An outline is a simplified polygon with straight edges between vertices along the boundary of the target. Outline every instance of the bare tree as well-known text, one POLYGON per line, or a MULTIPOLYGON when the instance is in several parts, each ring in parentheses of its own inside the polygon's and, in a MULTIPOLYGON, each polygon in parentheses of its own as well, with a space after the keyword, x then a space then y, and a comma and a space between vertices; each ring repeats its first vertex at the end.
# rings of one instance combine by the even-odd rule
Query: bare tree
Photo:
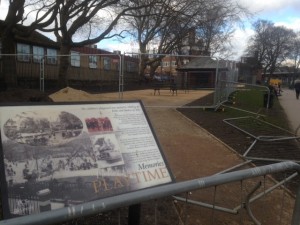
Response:
MULTIPOLYGON (((251 17, 252 15, 248 10, 237 3, 233 1, 229 0, 213 0, 211 1, 207 1, 205 7, 205 11, 203 11, 199 14, 195 16, 195 28, 196 42, 195 44, 198 48, 202 55, 212 56, 216 54, 220 55, 232 52, 228 47, 231 43, 231 40, 235 30, 235 26, 243 26, 243 19, 251 17)), ((199 7, 203 8, 203 2, 199 7)))
POLYGON ((294 39, 295 35, 294 31, 283 26, 275 26, 272 22, 264 20, 257 20, 253 25, 255 32, 254 36, 252 37, 248 46, 247 51, 248 55, 256 56, 258 63, 263 67, 264 75, 268 71, 271 75, 267 78, 269 83, 270 78, 274 72, 283 61, 286 60, 289 55, 292 48, 292 40, 294 39))
POLYGON ((59 8, 59 16, 55 19, 55 27, 42 30, 48 32, 53 31, 60 46, 60 53, 62 56, 60 57, 59 78, 58 83, 59 87, 64 87, 68 85, 68 80, 67 73, 69 65, 69 58, 68 56, 72 47, 80 47, 86 45, 94 44, 104 39, 112 38, 117 35, 121 36, 121 32, 119 33, 111 34, 111 32, 117 24, 120 18, 128 11, 136 7, 132 4, 132 0, 126 0, 122 1, 116 0, 67 0, 69 1, 59 0, 57 4, 59 8), (84 38, 77 38, 79 33, 83 34, 83 30, 85 34, 84 38))
MULTIPOLYGON (((172 53, 176 48, 179 42, 182 42, 183 38, 187 36, 194 14, 196 13, 193 6, 199 1, 189 0, 182 0, 178 1, 170 0, 144 0, 143 3, 147 2, 148 7, 132 10, 127 13, 127 22, 129 25, 128 33, 136 40, 139 46, 140 56, 139 75, 143 76, 146 66, 151 66, 152 73, 160 64, 160 62, 164 55, 172 53), (155 53, 150 55, 153 57, 149 57, 148 53, 155 53)), ((141 4, 141 2, 137 2, 137 4, 141 4)))
POLYGON ((104 38, 112 29, 117 22, 120 15, 116 15, 102 33, 96 36, 92 37, 93 34, 92 29, 94 25, 96 27, 94 19, 98 16, 96 15, 108 7, 117 6, 118 0, 107 0, 109 1, 101 0, 102 1, 94 0, 90 1, 84 0, 85 1, 71 0, 66 1, 60 0, 56 3, 59 9, 59 13, 57 18, 55 20, 55 26, 44 29, 42 31, 50 32, 54 32, 60 47, 60 54, 62 55, 60 58, 58 80, 58 86, 63 87, 67 86, 68 82, 67 73, 69 65, 69 58, 68 56, 72 47, 76 47, 96 43, 104 38), (88 29, 86 33, 87 35, 85 40, 74 41, 75 37, 82 29, 88 29))
POLYGON ((49 26, 54 20, 57 14, 57 9, 55 1, 30 0, 27 1, 22 0, 9 0, 9 6, 7 14, 3 24, 1 28, 2 30, 1 43, 2 41, 3 66, 4 64, 3 71, 4 75, 3 79, 5 84, 10 87, 15 87, 17 84, 17 79, 15 61, 12 57, 6 55, 9 54, 15 54, 15 45, 14 41, 16 36, 21 36, 25 37, 30 35, 34 30, 49 26), (36 16, 32 17, 29 17, 30 13, 34 11, 36 16), (28 25, 24 26, 21 26, 18 24, 27 22, 28 25), (29 8, 29 13, 25 15, 25 8, 29 8), (33 10, 33 6, 35 7, 33 10))
POLYGON ((207 55, 218 52, 225 51, 225 43, 228 43, 233 34, 233 28, 237 23, 241 23, 243 17, 251 16, 247 9, 244 8, 230 0, 182 0, 178 1, 170 0, 163 0, 155 2, 155 0, 147 0, 152 2, 149 7, 134 11, 131 11, 133 17, 127 19, 127 21, 130 26, 129 33, 135 38, 138 43, 141 56, 140 60, 139 73, 142 76, 147 65, 151 67, 152 73, 156 69, 164 54, 169 54, 173 52, 180 54, 203 54, 207 55), (150 59, 146 54, 155 50, 155 54, 150 59), (190 49, 189 53, 185 50, 190 49), (198 50, 193 52, 191 50, 198 50))

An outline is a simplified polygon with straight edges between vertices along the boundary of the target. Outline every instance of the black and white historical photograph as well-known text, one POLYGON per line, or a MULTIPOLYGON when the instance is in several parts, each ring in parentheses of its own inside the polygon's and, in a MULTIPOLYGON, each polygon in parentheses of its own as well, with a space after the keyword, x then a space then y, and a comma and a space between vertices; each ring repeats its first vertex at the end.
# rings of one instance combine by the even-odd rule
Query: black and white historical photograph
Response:
POLYGON ((123 158, 115 136, 113 135, 115 134, 107 134, 105 135, 96 135, 91 137, 91 138, 93 145, 93 153, 96 161, 97 161, 99 168, 104 168, 113 166, 122 165, 124 164, 123 158))
POLYGON ((58 112, 54 111, 52 112, 46 111, 34 112, 30 111, 28 112, 22 112, 9 119, 4 123, 3 128, 4 133, 6 137, 14 141, 15 141, 33 146, 44 146, 57 145, 62 143, 67 142, 81 134, 83 126, 82 122, 79 118, 72 114, 64 111, 58 112))
MULTIPOLYGON (((153 134, 139 132, 150 125, 146 123, 142 124, 140 130, 136 124, 132 125, 126 120, 120 119, 120 115, 125 107, 124 113, 136 112, 135 107, 123 105, 116 115, 110 108, 116 109, 119 105, 114 104, 102 110, 98 107, 89 107, 89 111, 81 105, 74 106, 68 111, 65 106, 41 106, 27 107, 23 106, 17 107, 2 107, 0 115, 1 127, 1 152, 3 160, 5 179, 1 178, 1 189, 5 187, 7 196, 3 196, 7 199, 10 217, 32 214, 78 204, 84 202, 115 195, 170 181, 170 177, 164 163, 156 163, 157 169, 150 170, 148 165, 142 163, 146 161, 163 161, 160 151, 153 142, 152 151, 147 154, 141 150, 137 155, 137 148, 143 139, 145 143, 151 143, 147 141, 153 134), (141 141, 137 142, 136 135, 128 136, 124 134, 130 129, 145 136, 138 137, 141 141)), ((142 115, 136 115, 137 119, 142 115)))

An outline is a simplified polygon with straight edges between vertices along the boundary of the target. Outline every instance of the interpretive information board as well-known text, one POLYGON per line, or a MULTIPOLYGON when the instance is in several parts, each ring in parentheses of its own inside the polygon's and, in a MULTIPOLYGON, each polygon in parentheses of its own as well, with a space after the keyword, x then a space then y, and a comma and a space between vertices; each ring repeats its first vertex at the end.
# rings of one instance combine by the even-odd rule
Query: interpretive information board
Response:
POLYGON ((55 209, 151 187, 173 182, 173 178, 141 102, 137 101, 124 102, 70 103, 65 104, 0 106, 1 144, 1 189, 5 218, 32 214, 55 209))

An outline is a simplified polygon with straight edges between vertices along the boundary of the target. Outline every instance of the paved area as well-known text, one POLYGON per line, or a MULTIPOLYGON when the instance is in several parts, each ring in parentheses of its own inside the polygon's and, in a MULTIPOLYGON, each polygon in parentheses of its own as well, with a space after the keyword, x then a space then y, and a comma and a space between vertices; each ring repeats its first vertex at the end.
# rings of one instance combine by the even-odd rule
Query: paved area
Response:
MULTIPOLYGON (((291 89, 283 89, 282 95, 280 97, 279 95, 279 100, 282 107, 283 107, 286 114, 292 130, 295 131, 300 124, 300 100, 297 100, 296 98, 295 91, 291 89)), ((299 136, 299 131, 298 134, 299 136)))

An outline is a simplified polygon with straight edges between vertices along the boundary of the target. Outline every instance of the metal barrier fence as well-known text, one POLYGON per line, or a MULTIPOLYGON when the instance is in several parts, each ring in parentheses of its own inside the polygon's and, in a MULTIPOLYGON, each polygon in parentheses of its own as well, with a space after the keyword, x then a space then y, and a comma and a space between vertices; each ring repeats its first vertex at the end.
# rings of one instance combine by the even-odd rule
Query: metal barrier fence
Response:
POLYGON ((272 98, 274 97, 267 86, 250 84, 235 82, 236 81, 223 80, 219 80, 216 84, 215 93, 215 105, 218 107, 224 103, 232 103, 235 108, 239 109, 243 109, 243 108, 248 111, 251 112, 257 113, 260 109, 261 108, 268 108, 272 107, 272 98), (248 93, 249 95, 253 94, 258 95, 256 94, 260 92, 261 103, 246 101, 248 102, 239 102, 239 104, 236 104, 235 98, 234 94, 237 92, 241 92, 248 93))
MULTIPOLYGON (((138 76, 138 68, 143 56, 152 60, 158 57, 163 57, 154 73, 153 81, 168 83, 172 81, 176 83, 178 89, 184 89, 187 93, 189 89, 214 88, 215 92, 211 105, 217 107, 224 102, 230 100, 230 96, 237 90, 245 90, 253 88, 265 91, 270 91, 266 87, 257 85, 238 83, 238 70, 236 62, 218 59, 205 56, 158 54, 124 53, 99 54, 92 53, 90 54, 74 52, 70 55, 53 55, 49 56, 45 55, 23 54, 0 55, 0 80, 3 80, 5 73, 15 76, 20 87, 33 88, 38 88, 42 91, 55 87, 59 78, 59 66, 63 58, 67 57, 69 60, 69 65, 66 76, 68 81, 68 85, 79 89, 88 87, 100 91, 118 91, 121 97, 125 87, 134 86, 139 86, 145 82, 146 88, 152 85, 146 73, 150 73, 150 68, 146 68, 144 77, 138 76), (185 68, 185 64, 194 61, 193 70, 177 70, 178 68, 185 68), (13 65, 8 68, 4 65, 13 65)), ((268 99, 268 105, 270 98, 270 93, 268 99)))
POLYGON ((121 53, 102 54, 73 52, 71 55, 49 55, 21 54, 0 55, 0 80, 3 80, 5 76, 14 76, 17 80, 19 86, 29 88, 38 88, 43 91, 47 88, 55 86, 59 77, 59 69, 62 59, 68 58, 69 65, 66 76, 70 86, 79 87, 95 87, 100 91, 108 89, 115 91, 123 92, 124 86, 135 85, 139 85, 143 83, 148 83, 150 77, 153 81, 169 83, 174 81, 179 89, 190 90, 188 89, 210 88, 214 88, 216 84, 219 85, 219 81, 224 79, 231 82, 237 82, 238 71, 234 62, 221 60, 205 56, 182 55, 162 54, 121 53), (138 76, 138 69, 142 57, 153 59, 160 57, 158 61, 159 65, 154 72, 153 78, 148 76, 151 71, 151 67, 146 68, 144 77, 138 76), (180 70, 180 68, 185 68, 186 64, 195 60, 196 71, 180 70))
POLYGON ((123 80, 125 74, 128 83, 135 83, 139 79, 137 75, 137 59, 126 57, 119 54, 111 54, 80 54, 47 56, 27 54, 23 54, 0 55, 0 79, 3 80, 5 75, 13 76, 17 79, 18 86, 23 87, 36 89, 38 88, 42 91, 50 87, 55 86, 59 78, 59 67, 63 58, 67 56, 69 63, 67 73, 65 74, 70 85, 79 87, 86 86, 96 86, 99 90, 114 87, 114 91, 121 91, 124 83, 123 80), (7 65, 14 65, 8 67, 7 65))
POLYGON ((238 70, 237 66, 235 62, 226 62, 227 71, 222 71, 218 70, 217 73, 216 79, 215 88, 214 105, 218 105, 225 101, 227 101, 231 93, 235 91, 237 87, 236 86, 230 84, 236 83, 238 80, 238 70))
MULTIPOLYGON (((218 206, 216 199, 216 191, 214 191, 213 204, 207 204, 188 200, 187 198, 175 197, 179 201, 183 200, 184 203, 194 204, 211 209, 212 211, 212 224, 214 224, 216 213, 215 211, 219 211, 236 214, 242 209, 246 208, 249 216, 255 224, 261 224, 253 214, 250 205, 252 202, 270 193, 276 188, 280 187, 283 183, 296 176, 300 171, 300 166, 293 162, 282 162, 274 164, 232 172, 224 171, 215 175, 207 177, 191 180, 165 185, 129 193, 94 201, 42 213, 38 214, 20 217, 3 221, 0 221, 0 225, 18 225, 53 224, 59 222, 70 220, 107 211, 126 206, 132 205, 151 200, 193 191, 211 187, 215 190, 222 185, 224 185, 240 181, 241 189, 243 191, 243 182, 251 178, 263 177, 264 181, 262 183, 264 183, 267 175, 281 172, 292 171, 298 171, 296 173, 270 188, 264 187, 262 192, 256 195, 253 193, 261 186, 261 181, 250 190, 245 198, 241 198, 240 203, 242 203, 233 209, 218 206)), ((290 225, 300 225, 300 189, 298 188, 293 211, 290 225)), ((280 212, 280 214, 285 215, 286 213, 280 212)), ((268 221, 265 217, 264 221, 268 221)), ((281 217, 277 219, 281 221, 281 217)), ((285 206, 282 206, 282 211, 285 206)))

